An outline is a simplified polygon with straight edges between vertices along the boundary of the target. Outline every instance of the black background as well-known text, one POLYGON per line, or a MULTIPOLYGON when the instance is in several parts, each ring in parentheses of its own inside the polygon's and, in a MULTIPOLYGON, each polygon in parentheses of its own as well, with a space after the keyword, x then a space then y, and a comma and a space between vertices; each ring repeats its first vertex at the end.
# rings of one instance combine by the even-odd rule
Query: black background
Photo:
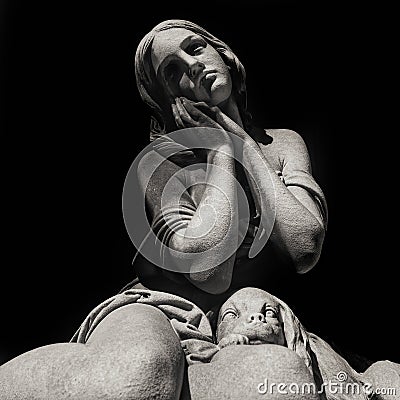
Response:
POLYGON ((394 72, 391 66, 395 52, 388 17, 391 10, 333 5, 325 2, 245 1, 238 5, 223 1, 201 2, 141 2, 140 9, 134 2, 56 1, 16 1, 2 2, 5 66, 3 98, 2 171, 2 196, 5 201, 2 211, 1 328, 0 363, 25 351, 50 343, 68 341, 88 312, 104 299, 113 295, 132 278, 131 260, 135 252, 122 223, 121 200, 124 178, 133 159, 148 142, 148 110, 139 97, 134 80, 133 56, 140 39, 157 23, 170 18, 188 19, 199 24, 229 44, 246 67, 249 107, 260 126, 293 129, 302 135, 310 151, 315 176, 327 197, 329 208, 329 227, 319 264, 307 274, 298 277, 285 298, 308 330, 318 334, 343 351, 357 354, 370 360, 389 359, 400 362, 398 343, 398 244, 397 189, 396 112, 393 97, 394 72))

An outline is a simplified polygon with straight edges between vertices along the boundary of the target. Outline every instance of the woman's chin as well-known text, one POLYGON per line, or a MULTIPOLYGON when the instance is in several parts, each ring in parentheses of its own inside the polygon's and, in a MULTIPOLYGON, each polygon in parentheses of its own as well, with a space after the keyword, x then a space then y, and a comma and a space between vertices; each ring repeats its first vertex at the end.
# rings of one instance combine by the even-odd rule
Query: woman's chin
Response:
POLYGON ((221 82, 217 79, 213 84, 211 88, 210 95, 210 102, 214 106, 220 106, 227 103, 229 100, 231 96, 232 90, 232 88, 224 82, 221 82))

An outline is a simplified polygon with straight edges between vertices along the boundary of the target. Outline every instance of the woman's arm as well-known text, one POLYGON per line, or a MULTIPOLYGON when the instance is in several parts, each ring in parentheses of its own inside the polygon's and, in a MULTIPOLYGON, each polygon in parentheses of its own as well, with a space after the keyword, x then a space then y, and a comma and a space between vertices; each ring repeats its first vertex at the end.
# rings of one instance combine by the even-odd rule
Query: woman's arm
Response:
POLYGON ((193 216, 186 226, 175 232, 170 239, 169 246, 176 263, 185 263, 189 260, 192 272, 187 276, 189 281, 205 291, 215 294, 224 292, 230 286, 233 268, 235 252, 238 240, 238 222, 237 199, 234 168, 233 149, 228 139, 226 143, 213 151, 208 152, 207 159, 207 168, 205 178, 205 188, 200 202, 193 216))
MULTIPOLYGON (((261 214, 275 212, 275 220, 270 239, 275 245, 288 255, 298 273, 305 273, 315 265, 320 257, 325 231, 320 210, 314 198, 307 190, 302 187, 294 185, 286 186, 271 166, 261 149, 253 139, 248 138, 243 150, 243 164, 248 172, 250 185, 253 193, 253 197, 257 199, 258 206, 261 214), (274 204, 274 209, 271 209, 270 204, 274 204)), ((308 154, 303 141, 296 133, 290 132, 286 141, 290 158, 284 159, 283 177, 285 177, 285 168, 292 169, 293 162, 299 170, 305 171, 309 165, 308 154)))
MULTIPOLYGON (((319 258, 325 233, 324 224, 319 206, 314 197, 308 190, 297 185, 285 185, 276 172, 257 143, 237 124, 220 111, 216 106, 211 109, 217 123, 227 131, 231 132, 242 140, 242 160, 255 201, 261 217, 261 221, 270 222, 271 216, 275 218, 270 239, 282 252, 288 256, 298 273, 305 273, 315 265, 319 258)), ((283 168, 282 175, 291 174, 296 170, 312 179, 311 175, 309 155, 303 140, 298 134, 292 131, 285 131, 285 138, 282 148, 283 168)), ((200 107, 207 107, 203 103, 200 107)))
MULTIPOLYGON (((153 217, 162 214, 164 219, 163 224, 169 231, 168 235, 163 235, 169 238, 165 245, 169 247, 169 257, 176 267, 176 271, 191 271, 184 276, 192 283, 201 289, 214 294, 221 293, 227 290, 231 282, 234 261, 238 240, 238 225, 237 194, 234 164, 234 150, 228 135, 220 126, 200 112, 196 121, 192 120, 192 126, 207 126, 220 129, 213 131, 213 137, 206 137, 208 149, 203 182, 193 182, 204 184, 204 192, 199 203, 196 205, 186 190, 179 199, 173 196, 161 205, 161 195, 165 197, 165 190, 182 194, 182 188, 188 189, 188 185, 175 179, 175 184, 170 180, 171 176, 179 171, 179 167, 167 160, 156 171, 150 181, 144 176, 148 166, 154 165, 154 161, 149 156, 139 164, 139 180, 142 184, 142 190, 146 192, 146 199, 153 217), (187 211, 184 221, 180 213, 184 207, 187 211), (179 226, 172 231, 167 226, 179 226), (168 182, 169 188, 165 188, 168 182), (188 219, 189 210, 191 214, 188 219)), ((189 115, 183 117, 189 120, 189 115)))

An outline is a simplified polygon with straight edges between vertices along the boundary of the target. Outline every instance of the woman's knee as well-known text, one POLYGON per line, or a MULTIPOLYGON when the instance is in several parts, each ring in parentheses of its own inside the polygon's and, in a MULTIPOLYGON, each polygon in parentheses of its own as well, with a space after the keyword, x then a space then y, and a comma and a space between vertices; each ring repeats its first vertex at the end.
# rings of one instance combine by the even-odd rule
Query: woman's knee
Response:
POLYGON ((362 375, 362 381, 372 386, 373 390, 379 390, 380 395, 379 399, 390 399, 394 398, 393 394, 400 394, 400 365, 389 361, 378 361, 371 365, 362 375))
POLYGON ((122 387, 127 392, 124 398, 145 399, 151 398, 166 399, 178 399, 182 384, 184 368, 184 357, 179 340, 168 319, 161 311, 154 307, 140 304, 132 304, 117 309, 107 316, 95 329, 87 342, 87 346, 98 355, 95 367, 99 372, 106 371, 113 374, 110 380, 117 391, 122 387))
POLYGON ((315 385, 313 377, 302 359, 294 352, 282 346, 272 345, 255 345, 253 346, 229 346, 224 348, 217 353, 209 364, 196 364, 189 367, 189 381, 193 400, 219 399, 228 398, 233 400, 246 398, 248 400, 265 398, 277 400, 317 400, 318 396, 313 391, 315 385), (300 389, 296 393, 296 387, 305 388, 303 394, 300 389))
POLYGON ((15 400, 29 398, 34 399, 104 399, 137 400, 154 398, 167 400, 178 399, 181 391, 184 368, 184 359, 179 340, 165 315, 154 307, 134 304, 117 309, 107 316, 96 328, 85 345, 72 343, 49 345, 24 354, 0 367, 0 398, 15 400))
POLYGON ((152 306, 140 304, 131 304, 120 308, 112 312, 100 322, 88 339, 86 344, 90 347, 94 347, 98 346, 109 351, 122 351, 137 360, 143 359, 143 361, 155 358, 161 361, 166 359, 170 362, 180 363, 183 355, 179 339, 172 327, 167 317, 158 309, 152 306))

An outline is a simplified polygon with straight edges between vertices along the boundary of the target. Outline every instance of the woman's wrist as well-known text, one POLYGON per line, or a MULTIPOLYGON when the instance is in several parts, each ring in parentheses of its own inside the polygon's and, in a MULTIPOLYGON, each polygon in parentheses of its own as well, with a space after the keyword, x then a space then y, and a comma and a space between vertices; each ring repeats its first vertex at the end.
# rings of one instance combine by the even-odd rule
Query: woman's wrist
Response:
POLYGON ((229 142, 221 144, 212 148, 206 150, 207 152, 207 159, 208 163, 214 163, 217 157, 218 158, 225 159, 230 158, 233 160, 234 155, 234 151, 232 142, 229 139, 229 142))

